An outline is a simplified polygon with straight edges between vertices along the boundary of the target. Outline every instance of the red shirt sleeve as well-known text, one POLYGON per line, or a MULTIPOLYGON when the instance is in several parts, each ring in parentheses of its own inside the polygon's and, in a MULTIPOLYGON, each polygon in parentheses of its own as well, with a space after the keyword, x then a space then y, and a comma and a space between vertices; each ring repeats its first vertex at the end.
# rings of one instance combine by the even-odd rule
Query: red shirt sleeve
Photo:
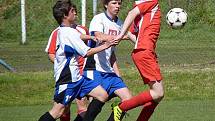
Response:
POLYGON ((50 37, 51 41, 48 51, 49 54, 55 54, 56 46, 57 34, 58 30, 54 31, 54 32, 51 37, 51 39, 50 37))

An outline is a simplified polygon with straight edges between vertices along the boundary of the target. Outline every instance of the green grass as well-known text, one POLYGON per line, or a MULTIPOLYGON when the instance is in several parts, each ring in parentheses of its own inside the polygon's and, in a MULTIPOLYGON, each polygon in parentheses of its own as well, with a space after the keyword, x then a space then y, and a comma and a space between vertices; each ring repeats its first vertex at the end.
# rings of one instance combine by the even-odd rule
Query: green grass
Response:
MULTIPOLYGON (((166 101, 162 102, 156 110, 152 117, 150 121, 213 121, 215 117, 214 112, 215 114, 215 100, 210 100, 204 101, 206 100, 200 100, 190 101, 184 100, 186 101, 166 101)), ((21 106, 5 107, 0 107, 0 117, 1 121, 34 121, 38 119, 44 112, 51 108, 50 104, 46 105, 21 106)), ((108 118, 109 115, 111 111, 110 106, 111 103, 107 103, 104 107, 102 111, 98 116, 96 120, 97 121, 103 121, 108 118)), ((142 108, 138 108, 129 112, 128 111, 129 115, 128 117, 123 120, 125 121, 132 121, 136 120, 137 117, 141 109, 142 108)), ((74 104, 72 104, 71 109, 71 114, 72 119, 74 119, 76 112, 76 108, 74 104)))
MULTIPOLYGON (((53 96, 54 88, 54 82, 52 72, 48 71, 44 71, 40 72, 35 72, 11 73, 4 73, 0 74, 0 107, 9 106, 16 106, 29 105, 46 104, 50 102, 53 96)), ((211 100, 215 99, 215 81, 214 83, 215 77, 215 73, 214 69, 196 69, 198 70, 192 69, 185 69, 179 70, 173 68, 169 70, 167 69, 162 72, 164 77, 165 89, 166 93, 165 96, 165 100, 211 100)), ((122 76, 129 88, 133 93, 135 95, 142 91, 146 89, 146 86, 144 86, 142 81, 136 69, 137 68, 132 68, 128 70, 122 70, 122 76)))

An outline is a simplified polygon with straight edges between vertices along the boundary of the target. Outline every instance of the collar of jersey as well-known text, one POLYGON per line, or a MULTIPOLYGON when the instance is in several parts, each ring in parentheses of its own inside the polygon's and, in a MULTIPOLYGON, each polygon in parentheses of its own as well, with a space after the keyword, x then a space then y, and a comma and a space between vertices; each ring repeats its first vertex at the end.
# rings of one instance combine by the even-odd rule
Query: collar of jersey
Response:
POLYGON ((111 21, 116 23, 118 21, 118 17, 116 15, 116 19, 113 20, 111 17, 110 18, 106 12, 104 12, 107 18, 111 21))
MULTIPOLYGON (((75 29, 77 26, 77 24, 72 24, 70 27, 75 29)), ((65 25, 61 24, 60 27, 67 27, 65 25)))

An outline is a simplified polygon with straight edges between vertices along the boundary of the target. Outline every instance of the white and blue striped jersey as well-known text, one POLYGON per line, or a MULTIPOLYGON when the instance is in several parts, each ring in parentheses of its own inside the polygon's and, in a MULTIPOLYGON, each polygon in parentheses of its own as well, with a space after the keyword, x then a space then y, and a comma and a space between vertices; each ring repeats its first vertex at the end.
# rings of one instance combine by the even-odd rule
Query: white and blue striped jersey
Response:
POLYGON ((81 79, 81 76, 79 66, 79 62, 78 60, 79 56, 83 56, 84 57, 87 53, 87 51, 91 48, 87 46, 86 45, 80 38, 80 34, 81 35, 78 31, 70 27, 59 27, 58 33, 57 38, 58 36, 58 40, 56 44, 56 56, 54 62, 54 73, 56 84, 62 84, 72 82, 76 82, 81 79))
MULTIPOLYGON (((100 32, 104 34, 111 35, 117 35, 119 34, 122 27, 122 21, 117 18, 116 20, 112 20, 106 13, 101 13, 95 16, 94 16, 90 24, 89 30, 91 35, 94 35, 94 32, 100 32)), ((94 55, 95 65, 96 66, 94 67, 97 71, 104 72, 108 72, 110 73, 114 72, 114 71, 111 65, 110 60, 112 52, 115 51, 115 47, 113 46, 109 48, 98 53, 94 55)), ((97 46, 101 43, 96 42, 94 46, 93 46, 92 42, 90 46, 88 43, 88 46, 93 47, 97 46)), ((87 64, 86 66, 84 67, 88 66, 87 64)), ((88 64, 90 63, 86 63, 88 64)))

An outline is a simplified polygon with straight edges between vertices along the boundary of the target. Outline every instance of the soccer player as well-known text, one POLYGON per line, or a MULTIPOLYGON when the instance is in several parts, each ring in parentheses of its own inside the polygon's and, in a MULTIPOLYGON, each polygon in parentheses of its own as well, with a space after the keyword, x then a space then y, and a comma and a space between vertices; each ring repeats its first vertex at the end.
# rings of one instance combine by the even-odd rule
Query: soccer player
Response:
MULTIPOLYGON (((111 47, 100 52, 96 54, 92 57, 88 57, 87 60, 84 70, 85 75, 90 78, 96 80, 100 79, 101 83, 101 86, 108 92, 109 98, 110 99, 116 95, 123 101, 130 99, 132 96, 130 92, 120 76, 119 70, 117 64, 115 53, 116 48, 112 46, 113 47, 111 47)), ((120 10, 122 2, 121 0, 103 0, 103 4, 105 11, 95 16, 94 16, 90 24, 89 30, 92 36, 93 35, 99 38, 103 41, 110 41, 116 37, 120 32, 120 30, 122 26, 122 22, 117 16, 120 10)), ((103 42, 97 42, 93 41, 89 43, 88 42, 89 46, 94 47, 98 46, 103 42)))
MULTIPOLYGON (((101 107, 103 106, 105 101, 106 101, 108 96, 106 91, 100 86, 98 81, 90 79, 84 76, 81 76, 78 64, 78 56, 86 57, 94 54, 119 43, 115 42, 117 41, 112 41, 106 42, 100 46, 93 48, 88 47, 84 43, 80 38, 81 34, 74 29, 70 27, 73 22, 75 17, 74 10, 70 1, 64 1, 58 0, 53 8, 53 15, 56 20, 60 26, 57 36, 58 36, 58 40, 56 44, 57 46, 55 58, 54 63, 54 72, 56 84, 55 87, 54 104, 51 110, 47 112, 40 117, 39 121, 56 121, 63 113, 67 106, 76 98, 81 98, 85 96, 85 95, 89 95, 95 98, 96 105, 92 114, 92 118, 83 120, 93 121, 95 119, 91 119, 101 111, 101 107)), ((88 107, 92 107, 91 102, 88 107)))
POLYGON ((115 121, 120 121, 119 117, 120 117, 121 113, 129 110, 141 105, 143 105, 143 109, 138 118, 137 121, 148 121, 150 117, 154 111, 159 102, 161 101, 164 96, 164 90, 162 78, 159 65, 157 60, 156 51, 155 53, 156 43, 159 35, 160 29, 160 25, 161 15, 158 0, 138 0, 140 1, 135 1, 135 5, 133 9, 129 11, 124 23, 121 33, 117 36, 115 40, 121 40, 126 33, 128 28, 132 23, 130 34, 135 42, 135 38, 136 40, 135 47, 132 53, 132 58, 145 84, 149 85, 150 89, 142 92, 138 95, 129 100, 123 102, 114 108, 114 117, 115 121))
MULTIPOLYGON (((56 49, 57 33, 59 29, 59 27, 52 31, 52 32, 49 38, 49 40, 46 48, 45 51, 46 52, 48 53, 48 56, 51 62, 54 63, 55 53, 56 49)), ((77 106, 78 111, 77 112, 77 116, 74 121, 82 121, 82 117, 83 118, 85 113, 87 109, 86 98, 84 98, 80 100, 79 99, 75 99, 77 106)), ((86 41, 90 39, 93 39, 91 40, 96 41, 96 38, 92 36, 89 36, 89 33, 87 28, 80 25, 78 25, 74 23, 72 23, 71 27, 75 29, 82 34, 81 37, 82 40, 86 41)), ((70 106, 68 106, 64 112, 64 114, 60 117, 60 121, 70 121, 70 106)), ((83 70, 84 58, 80 56, 78 60, 79 60, 80 73, 82 74, 83 70)), ((74 5, 73 4, 72 9, 74 9, 74 13, 76 16, 75 18, 77 18, 77 13, 76 6, 74 5)))

